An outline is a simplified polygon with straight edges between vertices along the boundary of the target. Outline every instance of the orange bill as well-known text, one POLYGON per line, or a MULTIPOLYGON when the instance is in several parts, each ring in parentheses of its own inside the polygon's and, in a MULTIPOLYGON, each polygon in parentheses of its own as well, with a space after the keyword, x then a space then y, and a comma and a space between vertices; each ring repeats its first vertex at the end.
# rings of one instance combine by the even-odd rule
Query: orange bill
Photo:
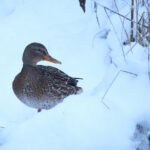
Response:
POLYGON ((46 61, 47 61, 57 64, 61 64, 61 62, 55 59, 49 55, 46 55, 44 59, 46 61))

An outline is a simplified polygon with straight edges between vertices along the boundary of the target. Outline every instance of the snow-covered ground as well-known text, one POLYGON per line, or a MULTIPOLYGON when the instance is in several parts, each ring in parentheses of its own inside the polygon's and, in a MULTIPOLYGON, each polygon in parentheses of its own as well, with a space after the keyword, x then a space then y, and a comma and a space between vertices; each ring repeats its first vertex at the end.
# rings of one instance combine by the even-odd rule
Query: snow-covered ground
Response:
MULTIPOLYGON (((87 12, 84 14, 79 6, 78 0, 74 1, 66 0, 29 0, 1 0, 0 3, 0 65, 0 98, 0 150, 92 150, 131 150, 135 150, 136 145, 132 140, 136 124, 142 121, 149 120, 150 108, 150 84, 147 73, 147 51, 141 46, 137 44, 127 56, 125 62, 122 52, 121 45, 103 9, 99 12, 100 22, 100 30, 95 17, 95 14, 91 8, 91 1, 87 1, 86 6, 87 12), (21 70, 22 64, 22 56, 25 46, 32 42, 39 42, 45 45, 52 56, 62 62, 62 65, 56 65, 45 62, 40 62, 40 64, 47 65, 52 65, 62 70, 71 76, 85 78, 79 82, 79 86, 83 87, 84 92, 80 95, 71 96, 65 99, 64 102, 50 110, 39 113, 34 109, 28 107, 23 104, 17 99, 12 90, 12 82, 16 74, 21 70), (105 36, 105 31, 109 31, 107 39, 103 39, 103 33, 105 36)), ((116 15, 110 14, 113 23, 120 39, 124 40, 125 38, 119 18, 116 15)), ((120 3, 121 13, 128 13, 127 5, 120 3)), ((109 7, 114 7, 110 4, 103 0, 101 2, 109 7)), ((129 50, 131 46, 124 46, 125 53, 129 50)), ((125 22, 127 27, 130 22, 125 22)))

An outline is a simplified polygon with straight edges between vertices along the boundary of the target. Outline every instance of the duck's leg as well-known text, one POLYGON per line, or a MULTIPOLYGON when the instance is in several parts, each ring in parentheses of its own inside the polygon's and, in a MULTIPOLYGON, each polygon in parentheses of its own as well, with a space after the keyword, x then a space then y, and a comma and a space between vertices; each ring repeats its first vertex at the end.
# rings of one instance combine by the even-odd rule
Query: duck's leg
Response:
POLYGON ((39 108, 37 111, 37 112, 41 112, 43 110, 39 108))

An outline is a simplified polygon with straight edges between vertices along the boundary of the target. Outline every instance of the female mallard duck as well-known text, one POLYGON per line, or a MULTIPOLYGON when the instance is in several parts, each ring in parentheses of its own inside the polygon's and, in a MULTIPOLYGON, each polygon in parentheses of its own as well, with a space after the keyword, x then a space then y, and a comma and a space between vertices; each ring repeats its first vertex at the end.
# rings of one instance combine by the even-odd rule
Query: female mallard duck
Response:
POLYGON ((30 43, 25 49, 23 55, 23 67, 21 71, 15 78, 13 82, 13 90, 16 96, 25 104, 31 107, 36 108, 37 108, 39 113, 42 109, 49 109, 53 107, 59 103, 63 101, 64 98, 70 95, 74 94, 78 94, 82 92, 82 88, 81 87, 77 87, 77 83, 79 78, 74 78, 69 76, 60 70, 54 67, 49 66, 37 65, 38 62, 44 60, 52 62, 57 64, 61 64, 61 62, 53 58, 49 55, 47 50, 44 45, 43 45, 39 43, 30 43))

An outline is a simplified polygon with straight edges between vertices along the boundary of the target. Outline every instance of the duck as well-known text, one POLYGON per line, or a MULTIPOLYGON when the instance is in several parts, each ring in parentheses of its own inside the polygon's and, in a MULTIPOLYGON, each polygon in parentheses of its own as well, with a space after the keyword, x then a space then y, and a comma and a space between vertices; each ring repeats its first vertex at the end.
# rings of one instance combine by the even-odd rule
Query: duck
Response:
POLYGON ((24 51, 23 54, 22 60, 23 62, 23 66, 20 73, 16 75, 16 76, 13 81, 12 86, 14 93, 18 99, 26 105, 33 108, 37 109, 38 112, 41 112, 42 108, 47 110, 52 108, 63 101, 65 98, 71 95, 75 95, 79 94, 83 92, 82 88, 77 86, 78 81, 83 78, 78 78, 72 77, 68 75, 62 71, 54 67, 50 66, 38 65, 37 63, 41 61, 48 61, 57 64, 61 64, 61 62, 54 58, 48 53, 47 49, 43 44, 34 42, 26 46, 24 51))

